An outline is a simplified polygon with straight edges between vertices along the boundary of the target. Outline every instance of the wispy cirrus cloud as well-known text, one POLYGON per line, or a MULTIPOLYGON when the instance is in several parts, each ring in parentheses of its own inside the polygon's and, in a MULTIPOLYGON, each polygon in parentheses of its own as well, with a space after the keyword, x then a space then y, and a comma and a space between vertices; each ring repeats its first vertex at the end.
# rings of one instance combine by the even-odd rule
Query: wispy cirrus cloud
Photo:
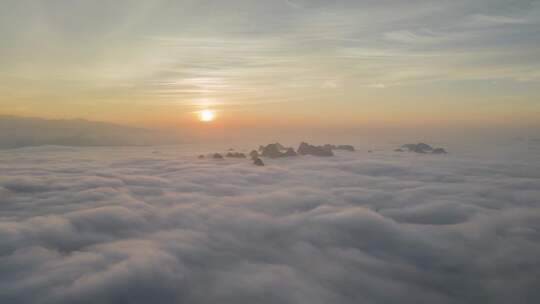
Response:
MULTIPOLYGON (((196 106, 198 100, 218 100, 221 106, 242 104, 255 108, 260 104, 277 103, 296 105, 300 102, 312 101, 329 104, 337 98, 353 105, 377 95, 390 112, 395 99, 426 99, 423 92, 441 90, 459 82, 471 85, 483 100, 493 99, 508 91, 528 102, 527 112, 534 106, 536 73, 539 67, 537 26, 540 21, 540 7, 536 1, 412 1, 226 1, 187 1, 175 2, 154 0, 135 5, 130 1, 110 2, 107 13, 100 12, 102 7, 88 4, 44 5, 14 2, 5 3, 2 12, 12 12, 3 19, 0 34, 7 41, 0 49, 0 61, 4 100, 14 112, 22 104, 37 103, 39 98, 54 99, 64 107, 73 104, 71 96, 77 96, 87 104, 108 104, 137 103, 147 107, 169 105, 196 106), (328 95, 329 82, 339 80, 340 97, 328 95), (382 97, 369 89, 374 84, 382 84, 389 93, 382 97), (500 85, 491 90, 485 86, 496 78, 500 85), (418 88, 403 93, 402 86, 418 88), (19 20, 31 20, 22 25, 19 20)), ((446 89, 442 94, 446 100, 456 100, 455 91, 446 89)))

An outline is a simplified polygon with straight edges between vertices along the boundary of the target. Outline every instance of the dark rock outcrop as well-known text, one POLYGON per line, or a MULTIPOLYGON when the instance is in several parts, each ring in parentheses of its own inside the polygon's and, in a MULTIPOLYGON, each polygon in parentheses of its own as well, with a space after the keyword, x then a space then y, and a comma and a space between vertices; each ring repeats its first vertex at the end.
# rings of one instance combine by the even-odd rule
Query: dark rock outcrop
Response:
POLYGON ((435 148, 434 150, 433 148, 432 154, 447 154, 447 151, 443 148, 435 148))
POLYGON ((345 151, 354 152, 355 150, 354 146, 350 145, 338 145, 333 147, 334 150, 341 150, 345 151))
POLYGON ((212 156, 212 158, 217 159, 223 159, 223 156, 219 153, 214 153, 212 156))
POLYGON ((277 143, 274 144, 269 144, 265 146, 261 146, 260 148, 261 156, 266 157, 273 158, 277 158, 282 156, 282 154, 279 143, 278 145, 277 143))
POLYGON ((198 159, 203 159, 206 157, 204 155, 200 155, 199 154, 198 159))
POLYGON ((280 151, 282 151, 286 149, 283 145, 277 142, 275 143, 269 144, 265 146, 264 145, 260 145, 258 150, 262 153, 264 149, 270 146, 274 146, 272 147, 280 151))
POLYGON ((297 153, 293 150, 295 149, 288 147, 290 148, 285 149, 287 150, 283 153, 283 156, 297 156, 297 153))
POLYGON ((249 154, 250 158, 253 159, 259 158, 259 152, 255 150, 252 150, 249 154))
POLYGON ((286 148, 282 146, 282 145, 278 143, 273 143, 275 144, 269 144, 265 146, 260 146, 259 150, 261 151, 260 156, 264 157, 275 158, 292 156, 296 156, 297 155, 293 148, 286 148))
POLYGON ((254 161, 253 164, 257 166, 264 166, 264 165, 263 161, 260 158, 256 157, 258 158, 254 158, 253 161, 254 161))
POLYGON ((244 153, 238 152, 228 152, 226 155, 226 157, 233 158, 246 158, 246 155, 244 153))
POLYGON ((396 149, 395 151, 399 152, 403 152, 405 150, 412 152, 424 154, 428 153, 435 154, 446 154, 447 152, 445 149, 441 148, 434 148, 431 146, 427 144, 423 143, 419 143, 417 144, 407 144, 403 145, 401 149, 396 149))
POLYGON ((287 148, 285 147, 279 143, 275 143, 275 144, 279 150, 284 150, 287 148))
POLYGON ((350 145, 341 145, 327 144, 323 146, 327 149, 336 150, 340 150, 345 151, 354 152, 355 150, 354 146, 350 145))
POLYGON ((331 145, 320 146, 316 146, 308 144, 309 143, 302 142, 299 146, 298 150, 298 154, 303 155, 325 156, 333 156, 334 154, 331 145))
POLYGON ((432 151, 433 149, 430 145, 423 143, 419 143, 417 144, 406 144, 401 146, 403 147, 401 148, 406 149, 411 152, 422 153, 428 153, 432 151))

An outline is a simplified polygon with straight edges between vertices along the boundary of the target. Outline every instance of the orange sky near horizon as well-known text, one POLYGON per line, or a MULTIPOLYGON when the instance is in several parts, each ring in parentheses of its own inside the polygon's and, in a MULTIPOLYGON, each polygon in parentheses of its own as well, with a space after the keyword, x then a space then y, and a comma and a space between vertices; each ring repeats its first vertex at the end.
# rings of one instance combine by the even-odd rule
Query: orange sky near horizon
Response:
POLYGON ((429 6, 421 0, 390 3, 339 1, 329 3, 318 1, 178 1, 152 0, 142 3, 113 1, 106 7, 82 1, 52 3, 24 1, 10 1, 0 4, 0 37, 5 43, 0 44, 0 114, 58 119, 78 118, 137 126, 171 129, 248 128, 276 125, 285 128, 349 128, 390 126, 395 127, 439 128, 462 126, 485 128, 491 126, 540 128, 540 5, 536 3, 510 7, 503 1, 491 1, 478 6, 465 2, 460 6, 444 2, 429 6), (198 110, 213 109, 217 116, 213 122, 202 125, 197 116, 198 110))

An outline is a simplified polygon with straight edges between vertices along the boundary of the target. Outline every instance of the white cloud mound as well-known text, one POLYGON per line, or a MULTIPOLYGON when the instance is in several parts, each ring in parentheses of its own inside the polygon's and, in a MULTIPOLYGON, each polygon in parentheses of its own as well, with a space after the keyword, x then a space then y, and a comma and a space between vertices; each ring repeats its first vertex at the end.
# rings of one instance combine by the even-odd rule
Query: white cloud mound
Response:
POLYGON ((442 156, 389 153, 339 152, 332 158, 300 157, 292 159, 265 160, 266 167, 256 167, 246 160, 197 160, 194 153, 176 148, 88 148, 43 147, 0 152, 0 302, 13 303, 517 303, 537 303, 540 299, 538 280, 540 273, 540 165, 538 161, 494 159, 454 154, 442 156))

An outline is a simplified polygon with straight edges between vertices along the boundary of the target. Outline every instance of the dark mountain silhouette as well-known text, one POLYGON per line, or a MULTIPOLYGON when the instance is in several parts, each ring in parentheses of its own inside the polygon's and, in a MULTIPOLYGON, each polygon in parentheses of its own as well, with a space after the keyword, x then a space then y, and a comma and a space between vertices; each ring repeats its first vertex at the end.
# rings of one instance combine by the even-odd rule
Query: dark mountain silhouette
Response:
POLYGON ((424 154, 426 153, 439 154, 447 154, 447 151, 443 148, 434 148, 431 146, 427 144, 423 143, 420 143, 416 144, 406 144, 402 145, 401 149, 397 149, 393 151, 399 152, 403 152, 406 151, 424 154))
POLYGON ((109 123, 88 121, 80 119, 66 120, 53 120, 38 118, 33 118, 10 116, 0 116, 0 148, 15 148, 29 146, 54 145, 71 146, 113 146, 136 145, 145 145, 178 143, 179 141, 177 137, 161 133, 157 131, 140 128, 130 127, 109 123))
POLYGON ((308 144, 309 143, 302 142, 299 147, 297 152, 301 155, 305 155, 324 156, 333 156, 334 154, 330 145, 320 146, 316 146, 308 144))

